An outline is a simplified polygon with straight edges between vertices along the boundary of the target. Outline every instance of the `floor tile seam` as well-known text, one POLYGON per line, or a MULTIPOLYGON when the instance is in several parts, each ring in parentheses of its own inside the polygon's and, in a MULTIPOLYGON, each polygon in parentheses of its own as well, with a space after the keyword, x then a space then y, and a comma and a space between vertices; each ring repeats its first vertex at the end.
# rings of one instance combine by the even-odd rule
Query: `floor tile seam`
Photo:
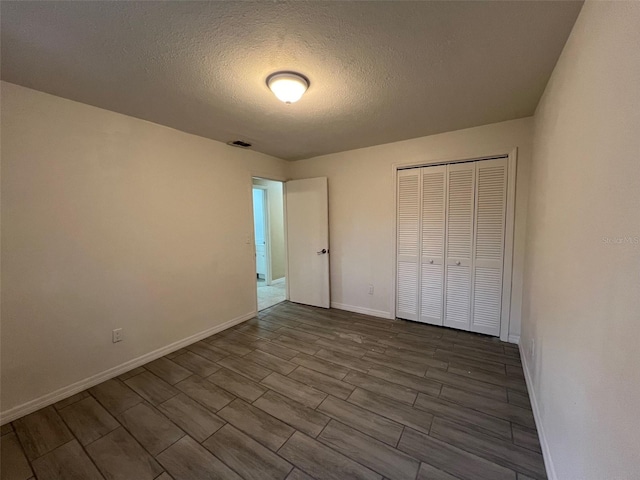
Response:
MULTIPOLYGON (((318 438, 330 422, 327 423, 318 434, 316 437, 312 437, 302 432, 295 430, 294 431, 275 453, 292 465, 302 471, 310 477, 314 479, 316 478, 310 473, 297 465, 293 464, 281 455, 280 451, 284 448, 293 435, 297 432, 301 433, 301 434, 306 436, 319 443, 321 443, 318 438)), ((330 449, 335 452, 337 452, 333 449, 330 449)), ((331 447, 326 447, 329 448, 331 447)))
MULTIPOLYGON (((153 459, 157 461, 162 467, 164 470, 164 468, 157 458, 159 456, 167 450, 186 437, 188 437, 195 441, 196 443, 200 443, 193 439, 188 433, 183 430, 183 435, 173 442, 168 446, 161 451, 154 455, 154 454, 145 449, 150 455, 153 459)), ((130 432, 129 433, 133 436, 130 432)))
MULTIPOLYGON (((301 352, 302 355, 306 355, 310 357, 312 357, 320 361, 321 362, 326 362, 332 364, 333 366, 349 370, 349 371, 342 376, 342 377, 337 380, 344 381, 343 379, 350 373, 355 370, 353 370, 348 367, 343 366, 322 358, 315 355, 308 355, 301 352)), ((314 371, 315 372, 323 374, 325 373, 320 371, 314 368, 304 365, 300 364, 296 364, 298 365, 309 369, 314 371)), ((294 357, 295 358, 298 356, 294 357)))
MULTIPOLYGON (((85 445, 83 445, 79 438, 76 435, 69 424, 62 415, 59 415, 62 421, 64 422, 74 438, 84 449, 95 442, 103 438, 108 435, 115 430, 120 427, 125 428, 119 420, 116 415, 111 414, 95 397, 93 397, 100 407, 103 408, 108 415, 115 420, 118 425, 119 426, 115 428, 95 439, 85 445)), ((140 402, 130 407, 126 410, 119 414, 120 415, 125 412, 138 405, 143 402, 140 402)), ((74 402, 74 403, 60 410, 58 413, 67 408, 79 402, 74 402)), ((145 402, 144 398, 142 401, 145 402)))
MULTIPOLYGON (((481 373, 491 374, 500 375, 504 376, 505 378, 509 378, 506 373, 502 374, 503 373, 492 372, 488 370, 484 370, 481 366, 476 366, 474 367, 478 369, 483 371, 481 373)), ((454 372, 450 372, 448 368, 451 368, 451 362, 447 362, 447 373, 455 374, 454 372)), ((460 366, 465 366, 465 362, 460 366)), ((473 367, 475 366, 473 365, 467 365, 473 367)), ((452 367, 455 368, 460 368, 458 367, 452 367)))
MULTIPOLYGON (((203 448, 210 454, 214 456, 215 458, 232 471, 237 474, 240 478, 244 478, 242 474, 226 462, 221 458, 213 451, 206 447, 204 444, 223 428, 227 425, 229 425, 235 428, 231 423, 225 421, 225 424, 218 429, 203 441, 199 442, 191 437, 190 438, 199 445, 203 448)), ((292 470, 291 468, 287 474, 292 470)))
MULTIPOLYGON (((318 442, 337 453, 348 458, 358 464, 380 475, 384 478, 386 478, 384 474, 376 470, 372 467, 364 464, 355 459, 348 454, 340 452, 330 444, 319 438, 328 427, 332 420, 333 421, 343 426, 356 431, 371 440, 393 449, 399 453, 403 454, 420 463, 420 460, 407 453, 400 450, 395 446, 392 446, 375 438, 368 434, 359 430, 332 417, 330 423, 329 421, 318 435, 316 439, 318 442)), ((404 433, 405 426, 403 425, 403 430, 396 443, 397 445, 402 437, 402 433, 404 433)))
MULTIPOLYGON (((505 383, 506 384, 501 384, 488 381, 479 379, 471 376, 460 375, 454 372, 450 372, 448 369, 447 367, 447 373, 454 375, 458 377, 466 378, 471 380, 484 383, 490 385, 501 387, 506 389, 509 388, 517 392, 522 393, 511 386, 511 387, 505 383)), ((524 381, 522 383, 518 382, 519 385, 527 387, 524 381)), ((505 374, 505 379, 508 378, 505 374)))
MULTIPOLYGON (((345 401, 355 406, 386 419, 397 424, 410 428, 405 424, 386 415, 379 412, 377 412, 353 402, 350 399, 353 394, 353 393, 345 401)), ((429 414, 431 417, 429 431, 433 422, 434 415, 422 409, 416 409, 422 412, 429 414)), ((402 404, 410 408, 414 408, 406 404, 402 404)), ((382 396, 373 392, 369 392, 375 395, 382 396)), ((361 389, 366 391, 367 390, 360 387, 356 387, 361 389)), ((383 396, 385 399, 388 398, 383 396)))
MULTIPOLYGON (((289 439, 298 429, 286 422, 274 416, 257 406, 253 405, 254 402, 249 402, 243 399, 236 397, 235 401, 236 400, 240 400, 252 407, 258 409, 262 413, 266 415, 270 418, 277 423, 282 423, 291 428, 293 431, 286 440, 283 444, 287 442, 289 439)), ((271 392, 285 397, 290 400, 294 401, 296 400, 291 399, 285 395, 281 394, 278 392, 270 389, 265 386, 266 390, 271 392)), ((251 435, 243 431, 247 435, 253 439, 273 452, 273 450, 260 442, 251 435)), ((226 423, 228 423, 235 428, 242 431, 240 428, 236 426, 231 422, 221 417, 226 423)), ((231 402, 219 410, 220 411, 228 406, 231 402)), ((261 397, 267 393, 266 391, 261 397)))
MULTIPOLYGON (((442 370, 434 367, 429 367, 425 373, 424 376, 420 377, 434 382, 439 383, 443 386, 449 386, 455 388, 460 388, 470 393, 473 393, 487 398, 491 398, 476 392, 471 392, 457 385, 449 384, 444 381, 429 377, 426 375, 432 370, 443 372, 442 370)), ((457 378, 462 382, 466 380, 471 380, 473 382, 478 382, 484 384, 488 387, 494 387, 505 389, 505 394, 509 393, 507 391, 508 387, 489 383, 479 380, 472 378, 459 375, 448 371, 444 372, 457 378)))
MULTIPOLYGON (((459 402, 438 396, 438 399, 444 402, 471 410, 496 419, 508 422, 524 428, 532 429, 531 426, 521 424, 516 421, 503 417, 498 416, 475 407, 470 406, 459 402)), ((499 402, 510 406, 514 406, 520 408, 524 408, 505 402, 499 402)), ((498 400, 487 397, 483 397, 491 400, 498 401, 498 400)), ((465 392, 473 394, 475 392, 469 392, 465 390, 465 392)), ((463 390, 465 388, 460 388, 463 390)))
MULTIPOLYGON (((149 370, 145 369, 145 372, 142 372, 129 378, 125 381, 121 382, 144 400, 142 401, 146 401, 149 403, 153 405, 152 401, 147 400, 141 395, 133 388, 126 384, 126 381, 128 381, 147 372, 155 377, 162 382, 177 390, 174 383, 174 385, 173 385, 168 382, 157 375, 153 372, 149 370)), ((195 375, 197 376, 196 374, 192 372, 190 376, 180 381, 183 381, 188 379, 195 375)), ((170 397, 171 399, 172 397, 177 395, 177 394, 170 397)), ((175 384, 179 383, 181 382, 175 382, 177 383, 175 384)), ((161 402, 162 403, 165 401, 161 402)))
MULTIPOLYGON (((145 447, 137 438, 130 429, 125 426, 116 416, 112 417, 118 422, 120 426, 119 428, 123 428, 141 448, 147 452, 153 459, 156 456, 145 447)), ((140 405, 140 403, 146 402, 166 419, 179 429, 183 434, 180 438, 172 443, 172 445, 188 434, 181 428, 168 418, 163 412, 158 409, 154 405, 147 401, 143 399, 143 401, 133 406, 126 410, 127 411, 131 409, 140 405)), ((87 447, 92 444, 108 435, 110 433, 116 430, 116 428, 110 432, 104 435, 98 439, 93 441, 89 444, 87 444, 87 447)), ((117 415, 121 416, 124 412, 117 415)), ((165 448, 163 451, 167 449, 165 448)))
MULTIPOLYGON (((507 462, 501 462, 503 463, 496 462, 488 458, 484 455, 489 455, 496 456, 488 453, 484 454, 480 454, 471 450, 469 447, 465 447, 463 444, 459 444, 451 443, 451 441, 441 438, 437 437, 430 432, 429 437, 441 442, 445 443, 456 448, 474 456, 482 459, 490 463, 507 469, 515 473, 519 473, 521 474, 530 476, 532 474, 522 470, 522 467, 516 468, 506 465, 507 462)), ((438 417, 444 420, 448 420, 446 418, 438 417)), ((538 453, 542 457, 540 453, 531 451, 533 453, 538 453)), ((510 463, 517 463, 515 462, 508 462, 510 463)))
MULTIPOLYGON (((378 380, 385 381, 394 385, 407 389, 411 390, 415 395, 414 400, 410 403, 405 402, 391 396, 374 391, 364 386, 351 383, 347 380, 342 381, 354 387, 354 389, 359 388, 380 396, 394 400, 405 405, 413 407, 414 406, 420 392, 409 387, 399 384, 394 383, 366 373, 365 375, 370 376, 378 380)), ((362 373, 361 371, 356 373, 362 373)))
MULTIPOLYGON (((299 382, 307 386, 314 388, 327 395, 333 395, 332 393, 321 389, 321 388, 306 382, 303 380, 298 380, 290 377, 299 368, 306 368, 318 374, 327 376, 330 379, 347 384, 355 388, 358 387, 344 380, 348 374, 348 373, 341 379, 337 379, 321 372, 317 372, 317 371, 299 364, 295 369, 285 376, 291 378, 291 380, 299 382)), ((327 398, 325 397, 323 401, 327 398)))
MULTIPOLYGON (((83 445, 79 438, 75 434, 68 423, 63 416, 59 414, 57 410, 56 411, 61 420, 66 426, 74 439, 68 441, 47 453, 49 453, 75 440, 78 444, 89 460, 95 467, 96 469, 103 478, 107 478, 89 453, 87 447, 96 441, 100 440, 114 431, 118 428, 124 427, 115 416, 112 415, 104 406, 100 404, 98 400, 94 398, 103 409, 117 422, 119 426, 86 445, 83 445)), ((36 479, 37 477, 36 472, 32 464, 32 471, 36 479)), ((93 396, 89 390, 86 390, 92 398, 93 396)), ((37 457, 41 459, 44 455, 37 457)), ((84 398, 90 398, 89 396, 84 398)), ((74 405, 72 404, 68 406, 74 405)))
MULTIPOLYGON (((180 392, 196 403, 207 411, 219 417, 218 412, 224 408, 233 401, 233 400, 230 401, 222 407, 214 410, 209 406, 203 403, 186 392, 180 390, 180 392)), ((176 396, 172 397, 161 403, 163 403, 176 397, 176 396)), ((234 395, 234 400, 239 398, 234 395)), ((211 382, 213 386, 216 385, 211 382)))
MULTIPOLYGON (((439 439, 429 434, 428 437, 434 440, 455 448, 471 455, 482 460, 488 461, 489 463, 493 463, 478 455, 467 451, 456 445, 444 440, 439 439)), ((440 470, 438 466, 432 464, 424 460, 420 460, 421 463, 424 463, 436 469, 440 470)), ((425 435, 424 433, 414 429, 410 427, 404 427, 410 430, 417 434, 421 435, 425 435)), ((459 477, 458 477, 447 471, 442 470, 456 479, 463 480, 459 477)), ((402 453, 410 454, 405 451, 398 448, 402 453)), ((404 430, 403 433, 404 436, 404 430)))
POLYGON ((87 398, 86 395, 84 398, 80 398, 60 408, 56 407, 56 404, 63 401, 68 399, 74 396, 79 395, 84 392, 87 392, 87 395, 91 396, 90 395, 89 389, 85 389, 75 394, 61 400, 52 404, 52 405, 57 412, 59 412, 64 409, 70 406, 74 405, 87 398))
MULTIPOLYGON (((471 425, 471 423, 461 419, 455 419, 454 416, 449 416, 438 413, 433 413, 427 409, 418 405, 413 408, 432 414, 434 418, 434 421, 437 416, 437 418, 459 424, 463 426, 471 425)), ((442 401, 457 407, 461 407, 468 410, 471 410, 475 413, 479 413, 499 421, 508 423, 511 431, 513 422, 507 419, 488 414, 484 412, 467 407, 461 404, 455 403, 441 398, 442 401)), ((507 439, 507 437, 497 436, 497 432, 493 432, 481 426, 476 424, 477 427, 487 432, 486 435, 500 439, 507 439)), ((508 438, 511 439, 512 435, 508 438)))
MULTIPOLYGON (((11 423, 13 428, 13 432, 17 441, 21 451, 31 470, 31 474, 35 476, 35 471, 33 467, 33 461, 34 461, 51 452, 48 452, 32 460, 30 460, 27 454, 22 440, 18 434, 18 432, 12 422, 11 423)), ((56 449, 50 450, 52 451, 56 449)), ((73 432, 72 433, 73 436, 73 432)))
MULTIPOLYGON (((210 375, 206 377, 200 377, 210 383, 214 386, 223 390, 234 397, 234 399, 229 401, 229 402, 216 411, 220 410, 237 398, 239 398, 249 403, 254 403, 246 399, 237 395, 236 393, 232 392, 223 386, 215 383, 209 379, 209 378, 219 372, 215 372, 210 375)), ((238 375, 257 385, 261 387, 266 388, 266 387, 258 382, 256 382, 243 375, 237 373, 224 367, 221 368, 224 368, 233 374, 238 375)), ((262 397, 265 393, 263 392, 258 398, 262 397)))
MULTIPOLYGON (((513 435, 513 427, 515 426, 520 427, 520 425, 515 424, 511 423, 512 443, 517 447, 525 449, 534 453, 536 453, 542 455, 542 452, 541 445, 539 450, 535 450, 526 446, 515 443, 515 435, 513 435)), ((538 438, 537 431, 536 430, 535 434, 537 440, 538 438)), ((539 444, 539 440, 538 440, 538 444, 539 444)))
MULTIPOLYGON (((338 400, 349 403, 351 405, 362 409, 367 411, 367 412, 380 417, 383 419, 401 427, 402 431, 397 440, 395 446, 393 446, 381 440, 377 439, 380 442, 393 447, 397 449, 397 446, 402 435, 404 431, 405 425, 401 423, 375 412, 373 412, 365 408, 334 396, 328 395, 327 399, 331 397, 338 400)), ((328 413, 323 412, 317 409, 321 404, 315 409, 318 413, 326 416, 331 420, 327 424, 332 420, 333 420, 349 427, 363 434, 375 439, 376 438, 356 427, 357 426, 350 425, 333 416, 328 413)), ((322 429, 326 428, 326 424, 322 429)), ((316 437, 320 435, 319 433, 316 437)))
POLYGON ((218 362, 228 359, 229 357, 233 357, 237 358, 242 359, 255 365, 261 368, 266 368, 254 362, 249 359, 244 358, 243 356, 229 355, 229 356, 219 360, 219 361, 214 362, 219 366, 235 373, 242 376, 255 383, 259 383, 265 378, 273 372, 273 370, 269 369, 270 373, 261 378, 260 381, 257 382, 253 379, 247 376, 246 374, 235 371, 224 365, 218 362))

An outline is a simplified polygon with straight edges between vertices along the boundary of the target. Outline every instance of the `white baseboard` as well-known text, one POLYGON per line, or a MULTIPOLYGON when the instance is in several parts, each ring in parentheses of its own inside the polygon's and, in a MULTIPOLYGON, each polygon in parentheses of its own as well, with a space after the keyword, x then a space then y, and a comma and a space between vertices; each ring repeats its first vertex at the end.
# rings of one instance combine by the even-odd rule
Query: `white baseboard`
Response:
POLYGON ((333 308, 363 314, 378 317, 389 319, 392 319, 391 313, 383 311, 345 304, 333 302, 331 302, 331 308, 333 308))
POLYGON ((508 340, 509 343, 515 344, 519 345, 520 340, 520 336, 518 335, 509 335, 508 340))
POLYGON ((281 284, 285 283, 285 277, 280 278, 275 280, 272 280, 271 285, 274 285, 281 284))
POLYGON ((547 441, 543 426, 539 407, 533 386, 533 381, 529 368, 523 346, 519 345, 520 354, 526 383, 532 407, 535 422, 541 447, 548 480, 558 480, 552 459, 549 445, 547 441))
POLYGON ((96 385, 177 350, 257 316, 255 311, 238 317, 153 351, 77 382, 5 411, 0 412, 0 424, 5 424, 57 402, 96 385))

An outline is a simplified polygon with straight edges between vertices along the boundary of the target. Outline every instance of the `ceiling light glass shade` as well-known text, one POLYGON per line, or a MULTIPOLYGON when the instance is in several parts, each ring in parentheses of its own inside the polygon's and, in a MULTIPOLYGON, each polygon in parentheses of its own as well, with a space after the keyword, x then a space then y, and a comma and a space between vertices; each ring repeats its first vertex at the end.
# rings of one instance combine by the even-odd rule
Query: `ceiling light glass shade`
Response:
POLYGON ((301 75, 290 72, 279 72, 271 75, 267 78, 267 84, 270 89, 278 99, 287 104, 289 104, 297 102, 307 90, 309 83, 307 79, 301 75))

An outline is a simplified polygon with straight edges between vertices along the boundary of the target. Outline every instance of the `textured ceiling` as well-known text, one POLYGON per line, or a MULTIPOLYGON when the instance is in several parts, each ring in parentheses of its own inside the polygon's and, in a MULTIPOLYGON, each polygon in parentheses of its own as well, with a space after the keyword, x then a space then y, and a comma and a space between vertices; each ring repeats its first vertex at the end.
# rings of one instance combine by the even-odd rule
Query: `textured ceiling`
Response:
POLYGON ((74 1, 22 2, 1 1, 2 79, 7 81, 222 141, 241 139, 252 142, 255 150, 290 160, 294 160, 532 115, 581 7, 582 2, 434 2, 272 2, 131 2, 74 1), (278 70, 298 70, 311 80, 307 94, 294 106, 280 103, 265 86, 266 75, 278 70))

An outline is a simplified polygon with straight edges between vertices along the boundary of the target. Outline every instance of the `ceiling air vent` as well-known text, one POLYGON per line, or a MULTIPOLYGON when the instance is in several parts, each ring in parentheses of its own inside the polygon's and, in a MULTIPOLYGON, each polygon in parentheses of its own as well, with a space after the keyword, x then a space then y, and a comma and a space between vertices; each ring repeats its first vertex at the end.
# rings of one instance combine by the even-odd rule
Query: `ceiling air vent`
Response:
POLYGON ((233 141, 230 141, 226 143, 229 145, 235 147, 244 148, 248 148, 252 146, 252 144, 250 143, 245 142, 241 140, 237 140, 233 141))

